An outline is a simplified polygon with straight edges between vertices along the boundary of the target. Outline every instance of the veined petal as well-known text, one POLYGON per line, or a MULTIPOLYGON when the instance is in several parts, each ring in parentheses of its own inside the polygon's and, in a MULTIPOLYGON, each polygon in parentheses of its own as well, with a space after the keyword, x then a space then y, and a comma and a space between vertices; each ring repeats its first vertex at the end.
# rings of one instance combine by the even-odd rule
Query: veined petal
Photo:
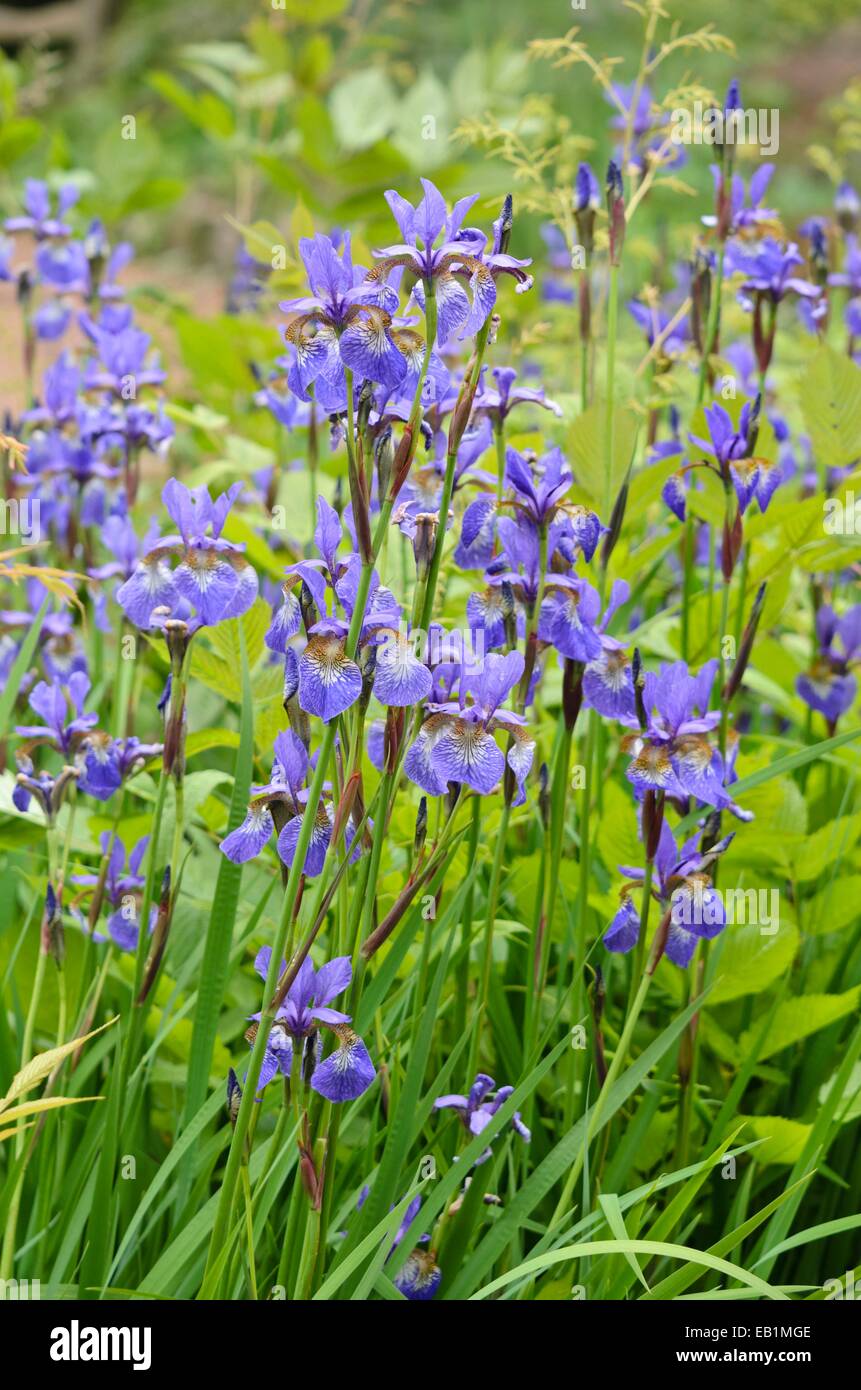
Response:
POLYGON ((604 717, 618 719, 635 716, 635 700, 632 671, 624 650, 604 650, 599 659, 587 666, 583 679, 583 692, 586 703, 604 717))
POLYGON ((436 341, 441 345, 446 343, 465 323, 470 313, 470 302, 466 290, 450 273, 444 272, 436 277, 435 287, 438 321, 436 341))
POLYGON ((398 385, 407 374, 407 360, 389 334, 384 317, 379 311, 374 310, 352 324, 341 336, 339 345, 342 362, 360 378, 366 377, 391 389, 398 385))
POLYGON ((640 923, 639 914, 630 896, 626 895, 603 937, 603 943, 608 950, 620 953, 629 952, 638 942, 640 923))
POLYGON ((473 336, 483 326, 493 309, 497 296, 496 286, 491 271, 484 265, 477 262, 470 277, 469 285, 473 298, 469 313, 460 335, 461 339, 473 336))
POLYGON ((331 1102, 340 1103, 358 1098, 369 1088, 375 1078, 376 1072, 364 1042, 347 1024, 336 1024, 333 1029, 338 1041, 336 1049, 321 1063, 316 1067, 311 1079, 311 1087, 331 1102))
POLYGON ((662 489, 661 495, 664 502, 680 521, 684 521, 686 513, 686 475, 682 472, 676 472, 667 479, 662 489))
POLYGON ((581 595, 575 591, 559 591, 549 625, 549 639, 562 656, 582 662, 596 661, 603 652, 600 639, 594 629, 581 619, 581 595))
POLYGON ((431 693, 433 682, 431 672, 418 658, 409 640, 402 632, 388 629, 382 631, 377 651, 376 670, 373 689, 377 699, 386 706, 404 707, 417 704, 431 693))
POLYGON ((404 772, 409 779, 430 795, 443 795, 447 790, 447 781, 436 768, 432 756, 436 743, 448 726, 448 717, 444 715, 436 715, 426 721, 407 753, 404 763, 404 772))
POLYGON ((439 1287, 442 1276, 442 1272, 436 1262, 435 1256, 430 1252, 416 1248, 411 1253, 394 1279, 395 1286, 409 1301, 426 1301, 433 1298, 439 1287))
MULTIPOLYGON (((306 853, 303 871, 308 877, 316 876, 322 870, 331 836, 331 823, 325 808, 321 805, 318 810, 306 853)), ((288 821, 279 834, 277 846, 279 855, 288 868, 293 862, 304 817, 295 815, 288 821)))
POLYGON ((176 587, 180 594, 197 608, 201 621, 206 625, 216 624, 225 617, 234 600, 239 583, 238 571, 230 564, 225 554, 209 548, 193 547, 186 551, 174 575, 176 587))
POLYGON ((257 856, 266 844, 274 828, 273 820, 267 804, 262 802, 249 808, 245 820, 219 844, 221 850, 233 863, 243 863, 257 856))
POLYGON ((163 555, 155 553, 141 560, 128 580, 118 589, 116 598, 129 620, 138 627, 147 628, 151 625, 151 617, 154 607, 174 608, 179 598, 170 566, 163 555))
POLYGON ((665 791, 670 796, 683 798, 685 793, 676 776, 667 749, 663 746, 647 742, 626 769, 626 776, 638 790, 644 791, 649 789, 665 791))
POLYGON ((269 650, 284 654, 287 650, 289 641, 299 632, 302 620, 300 603, 294 590, 295 584, 285 583, 282 587, 283 600, 279 608, 274 611, 272 620, 264 638, 265 645, 269 650))
POLYGON ((505 758, 492 736, 479 724, 467 720, 457 719, 448 724, 431 751, 431 763, 442 781, 463 782, 479 793, 490 793, 504 773, 505 758))
POLYGON ((512 741, 506 756, 508 764, 514 773, 517 785, 518 793, 511 804, 520 806, 525 800, 525 782, 532 766, 535 748, 535 741, 528 729, 510 726, 512 741))
POLYGON ((362 678, 358 665, 345 656, 345 640, 329 634, 318 634, 311 637, 300 659, 299 665, 300 675, 299 702, 302 709, 321 718, 327 722, 351 706, 361 696, 362 678))

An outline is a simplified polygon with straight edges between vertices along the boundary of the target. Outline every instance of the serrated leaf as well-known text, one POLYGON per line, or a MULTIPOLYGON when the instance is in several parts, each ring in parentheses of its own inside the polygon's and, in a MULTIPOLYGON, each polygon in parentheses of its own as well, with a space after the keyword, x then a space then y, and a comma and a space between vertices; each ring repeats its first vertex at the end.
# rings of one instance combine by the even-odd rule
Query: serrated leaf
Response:
POLYGON ((369 68, 352 73, 335 85, 330 98, 330 111, 337 138, 345 150, 350 151, 366 149, 389 134, 397 114, 397 98, 390 80, 382 69, 369 68))
MULTIPOLYGON (((787 1000, 781 1003, 758 1055, 759 1061, 774 1056, 790 1046, 856 1010, 861 996, 861 986, 857 986, 841 994, 811 994, 787 1000)), ((759 1029, 755 1024, 737 1040, 737 1054, 744 1058, 755 1045, 759 1029)))
POLYGON ((756 1116, 747 1118, 746 1123, 757 1139, 762 1141, 756 1151, 757 1162, 764 1165, 775 1163, 788 1165, 797 1162, 810 1135, 811 1125, 777 1116, 756 1116))
POLYGON ((585 490, 604 521, 610 520, 604 514, 607 502, 612 507, 630 464, 638 431, 638 422, 632 411, 617 405, 613 414, 613 451, 609 480, 605 476, 606 405, 599 400, 576 418, 570 429, 568 439, 572 470, 577 484, 585 490))
MULTIPOLYGON (((807 431, 812 443, 813 457, 821 468, 840 468, 849 466, 858 458, 861 449, 861 369, 846 355, 823 343, 814 352, 800 384, 800 398, 807 431)), ((821 499, 816 502, 821 524, 822 508, 821 499)))
POLYGON ((711 1002, 717 1004, 763 990, 791 966, 798 946, 799 934, 794 924, 780 924, 779 929, 773 936, 765 935, 757 923, 744 924, 727 928, 711 1002))

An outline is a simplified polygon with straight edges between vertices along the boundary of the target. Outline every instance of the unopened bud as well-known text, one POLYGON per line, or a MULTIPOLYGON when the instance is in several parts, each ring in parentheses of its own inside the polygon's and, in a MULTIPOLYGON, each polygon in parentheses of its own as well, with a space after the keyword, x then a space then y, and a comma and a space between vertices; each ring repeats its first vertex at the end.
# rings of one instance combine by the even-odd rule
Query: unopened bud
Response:
POLYGON ((420 800, 416 819, 413 845, 415 858, 421 854, 425 843, 427 833, 428 817, 427 797, 423 795, 420 800))
POLYGON ((722 692, 722 701, 726 704, 732 699, 740 685, 748 665, 763 607, 767 583, 763 582, 758 589, 741 641, 735 664, 722 692))

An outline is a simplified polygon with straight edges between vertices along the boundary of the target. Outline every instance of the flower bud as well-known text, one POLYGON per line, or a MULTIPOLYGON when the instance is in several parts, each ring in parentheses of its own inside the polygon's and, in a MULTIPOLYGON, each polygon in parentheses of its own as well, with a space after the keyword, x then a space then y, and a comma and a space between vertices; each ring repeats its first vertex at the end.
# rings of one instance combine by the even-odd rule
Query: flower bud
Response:
POLYGON ((608 165, 606 185, 607 207, 609 221, 610 255, 610 265, 615 268, 620 267, 625 236, 626 222, 622 176, 617 164, 612 159, 608 165))
POLYGON ((226 1091, 226 1099, 227 1111, 231 1126, 235 1128, 236 1123, 242 1098, 242 1089, 233 1068, 229 1068, 226 1091))
POLYGON ((413 846, 415 858, 419 857, 423 849, 427 835, 428 815, 427 798, 424 794, 420 800, 416 819, 413 846))
POLYGON ((763 582, 757 591, 748 621, 744 630, 735 664, 722 692, 722 701, 727 704, 733 697, 740 685, 747 667, 761 616, 767 584, 763 582))
POLYGON ((539 771, 539 784, 538 801, 539 811, 543 827, 546 833, 549 827, 550 817, 549 772, 546 763, 542 762, 539 771))
POLYGON ((582 706, 583 688, 583 677, 585 670, 585 664, 570 658, 565 658, 563 674, 562 707, 566 730, 570 733, 574 728, 582 706))
POLYGON ((391 478, 395 455, 394 451, 393 434, 391 425, 387 425, 376 438, 374 445, 374 459, 377 472, 379 497, 386 496, 391 478))
POLYGON ((639 648, 634 648, 632 659, 632 677, 634 689, 636 713, 641 730, 645 731, 648 724, 648 716, 645 707, 643 694, 645 677, 642 667, 642 661, 639 648))
POLYGON ((513 199, 510 193, 505 196, 500 214, 494 224, 495 241, 497 242, 496 250, 499 255, 507 253, 510 242, 513 226, 513 199))
POLYGON ((834 204, 835 213, 839 225, 844 232, 849 233, 854 232, 861 217, 861 198, 855 188, 848 181, 844 181, 837 187, 834 204))
POLYGON ((417 578, 420 583, 426 580, 429 574, 436 542, 439 520, 435 513, 420 513, 415 519, 415 533, 413 539, 413 547, 416 565, 417 578))

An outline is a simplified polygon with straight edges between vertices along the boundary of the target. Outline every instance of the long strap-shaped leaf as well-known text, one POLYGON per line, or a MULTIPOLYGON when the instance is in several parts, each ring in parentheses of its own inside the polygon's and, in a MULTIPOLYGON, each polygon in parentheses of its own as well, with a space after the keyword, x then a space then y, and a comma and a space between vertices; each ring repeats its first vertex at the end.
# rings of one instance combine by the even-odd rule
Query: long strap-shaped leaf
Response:
POLYGON ((24 676, 30 666, 39 638, 42 626, 51 601, 49 595, 44 601, 26 635, 9 672, 8 678, 0 695, 0 738, 8 733, 7 726, 24 676))
MULTIPOLYGON (((591 1111, 580 1118, 534 1171, 463 1267, 449 1293, 451 1299, 467 1298, 504 1250, 534 1208, 568 1172, 585 1141, 591 1111)), ((678 1038, 694 1013, 701 1009, 707 994, 707 989, 672 1021, 629 1068, 618 1077, 604 1103, 599 1130, 604 1127, 678 1038)))
MULTIPOLYGON (((185 1125, 191 1120, 205 1099, 216 1038, 218 1021, 228 976, 228 965, 241 883, 242 867, 222 854, 213 897, 200 973, 188 1068, 185 1125)), ((228 819, 227 834, 240 824, 246 813, 251 783, 253 745, 253 705, 245 633, 240 622, 239 639, 241 659, 242 702, 240 712, 240 740, 235 763, 233 792, 228 819)))
POLYGON ((630 1255, 642 1254, 680 1259, 688 1263, 711 1269, 738 1280, 770 1300, 789 1301, 787 1294, 737 1265, 687 1246, 657 1241, 621 1239, 578 1243, 529 1259, 491 1282, 472 1296, 471 1301, 480 1301, 526 1275, 539 1273, 554 1265, 589 1256, 613 1254, 630 1255))

